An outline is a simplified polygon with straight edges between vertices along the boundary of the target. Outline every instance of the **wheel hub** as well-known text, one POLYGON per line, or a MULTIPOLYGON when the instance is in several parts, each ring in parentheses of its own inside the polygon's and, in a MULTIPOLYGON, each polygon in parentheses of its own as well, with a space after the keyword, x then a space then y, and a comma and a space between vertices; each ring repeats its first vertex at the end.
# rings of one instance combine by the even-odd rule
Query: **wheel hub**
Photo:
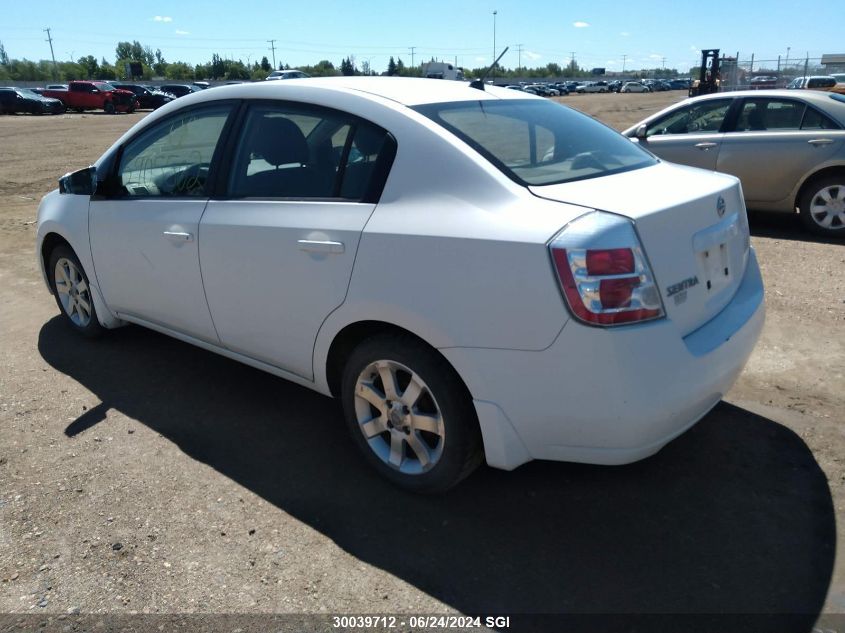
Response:
POLYGON ((390 408, 387 415, 388 417, 388 424, 390 428, 402 429, 406 426, 405 421, 406 414, 404 406, 400 403, 394 402, 390 404, 390 408))

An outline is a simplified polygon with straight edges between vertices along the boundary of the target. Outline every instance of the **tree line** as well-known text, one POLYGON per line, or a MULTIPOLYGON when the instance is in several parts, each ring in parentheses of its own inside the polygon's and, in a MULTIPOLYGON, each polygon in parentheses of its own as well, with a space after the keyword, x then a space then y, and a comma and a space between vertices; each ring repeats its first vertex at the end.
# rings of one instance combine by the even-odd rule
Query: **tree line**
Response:
MULTIPOLYGON (((263 80, 275 69, 266 56, 252 63, 222 57, 215 52, 209 62, 202 64, 191 64, 181 61, 168 62, 161 51, 134 41, 117 43, 114 63, 104 57, 98 60, 94 55, 81 56, 75 61, 56 61, 55 65, 49 60, 10 59, 0 41, 0 80, 13 81, 69 81, 79 79, 96 79, 100 80, 133 79, 151 80, 155 78, 186 81, 215 80, 263 80), (129 62, 141 63, 141 74, 134 77, 127 76, 126 68, 129 62)), ((511 69, 497 66, 489 76, 498 80, 522 78, 580 78, 593 76, 591 71, 581 68, 574 58, 565 67, 553 62, 540 67, 511 69)), ((376 75, 368 60, 359 65, 354 55, 344 57, 337 68, 330 60, 322 60, 313 65, 296 67, 311 76, 362 75, 376 75)), ((422 76, 422 66, 407 66, 400 57, 395 58, 391 56, 385 74, 395 76, 422 76)), ((633 77, 674 77, 678 75, 677 70, 657 68, 625 73, 633 77)), ((486 67, 464 69, 465 78, 481 77, 487 71, 486 67)), ((291 69, 288 64, 279 62, 278 70, 291 69)))

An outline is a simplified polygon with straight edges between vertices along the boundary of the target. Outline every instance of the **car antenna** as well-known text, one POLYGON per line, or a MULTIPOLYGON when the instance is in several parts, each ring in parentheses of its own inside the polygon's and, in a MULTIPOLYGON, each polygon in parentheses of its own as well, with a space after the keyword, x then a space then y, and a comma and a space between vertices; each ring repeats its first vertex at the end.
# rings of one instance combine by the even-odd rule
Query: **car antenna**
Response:
POLYGON ((487 77, 492 70, 498 63, 501 58, 506 54, 510 47, 506 47, 494 62, 483 74, 481 78, 477 79, 470 83, 470 87, 478 89, 484 91, 484 82, 487 77))

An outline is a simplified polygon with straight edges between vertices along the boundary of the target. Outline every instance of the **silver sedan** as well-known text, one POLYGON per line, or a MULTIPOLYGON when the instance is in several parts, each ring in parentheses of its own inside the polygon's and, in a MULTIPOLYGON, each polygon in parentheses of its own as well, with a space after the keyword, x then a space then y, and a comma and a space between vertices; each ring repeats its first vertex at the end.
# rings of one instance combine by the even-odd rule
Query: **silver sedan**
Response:
POLYGON ((773 90, 719 93, 689 99, 665 109, 622 132, 664 160, 731 174, 741 179, 747 208, 754 209, 793 212, 799 211, 804 224, 810 231, 830 237, 845 238, 845 96, 825 92, 773 90))

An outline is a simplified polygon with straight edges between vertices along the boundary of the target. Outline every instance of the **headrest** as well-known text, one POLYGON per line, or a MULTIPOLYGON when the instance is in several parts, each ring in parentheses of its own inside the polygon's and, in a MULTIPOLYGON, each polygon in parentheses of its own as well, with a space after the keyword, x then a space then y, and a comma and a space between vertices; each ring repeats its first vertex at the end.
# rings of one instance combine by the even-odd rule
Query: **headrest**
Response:
POLYGON ((307 164, 309 155, 306 139, 299 127, 292 121, 284 117, 264 115, 253 120, 250 131, 249 146, 254 152, 260 155, 271 165, 276 166, 293 163, 307 164))

